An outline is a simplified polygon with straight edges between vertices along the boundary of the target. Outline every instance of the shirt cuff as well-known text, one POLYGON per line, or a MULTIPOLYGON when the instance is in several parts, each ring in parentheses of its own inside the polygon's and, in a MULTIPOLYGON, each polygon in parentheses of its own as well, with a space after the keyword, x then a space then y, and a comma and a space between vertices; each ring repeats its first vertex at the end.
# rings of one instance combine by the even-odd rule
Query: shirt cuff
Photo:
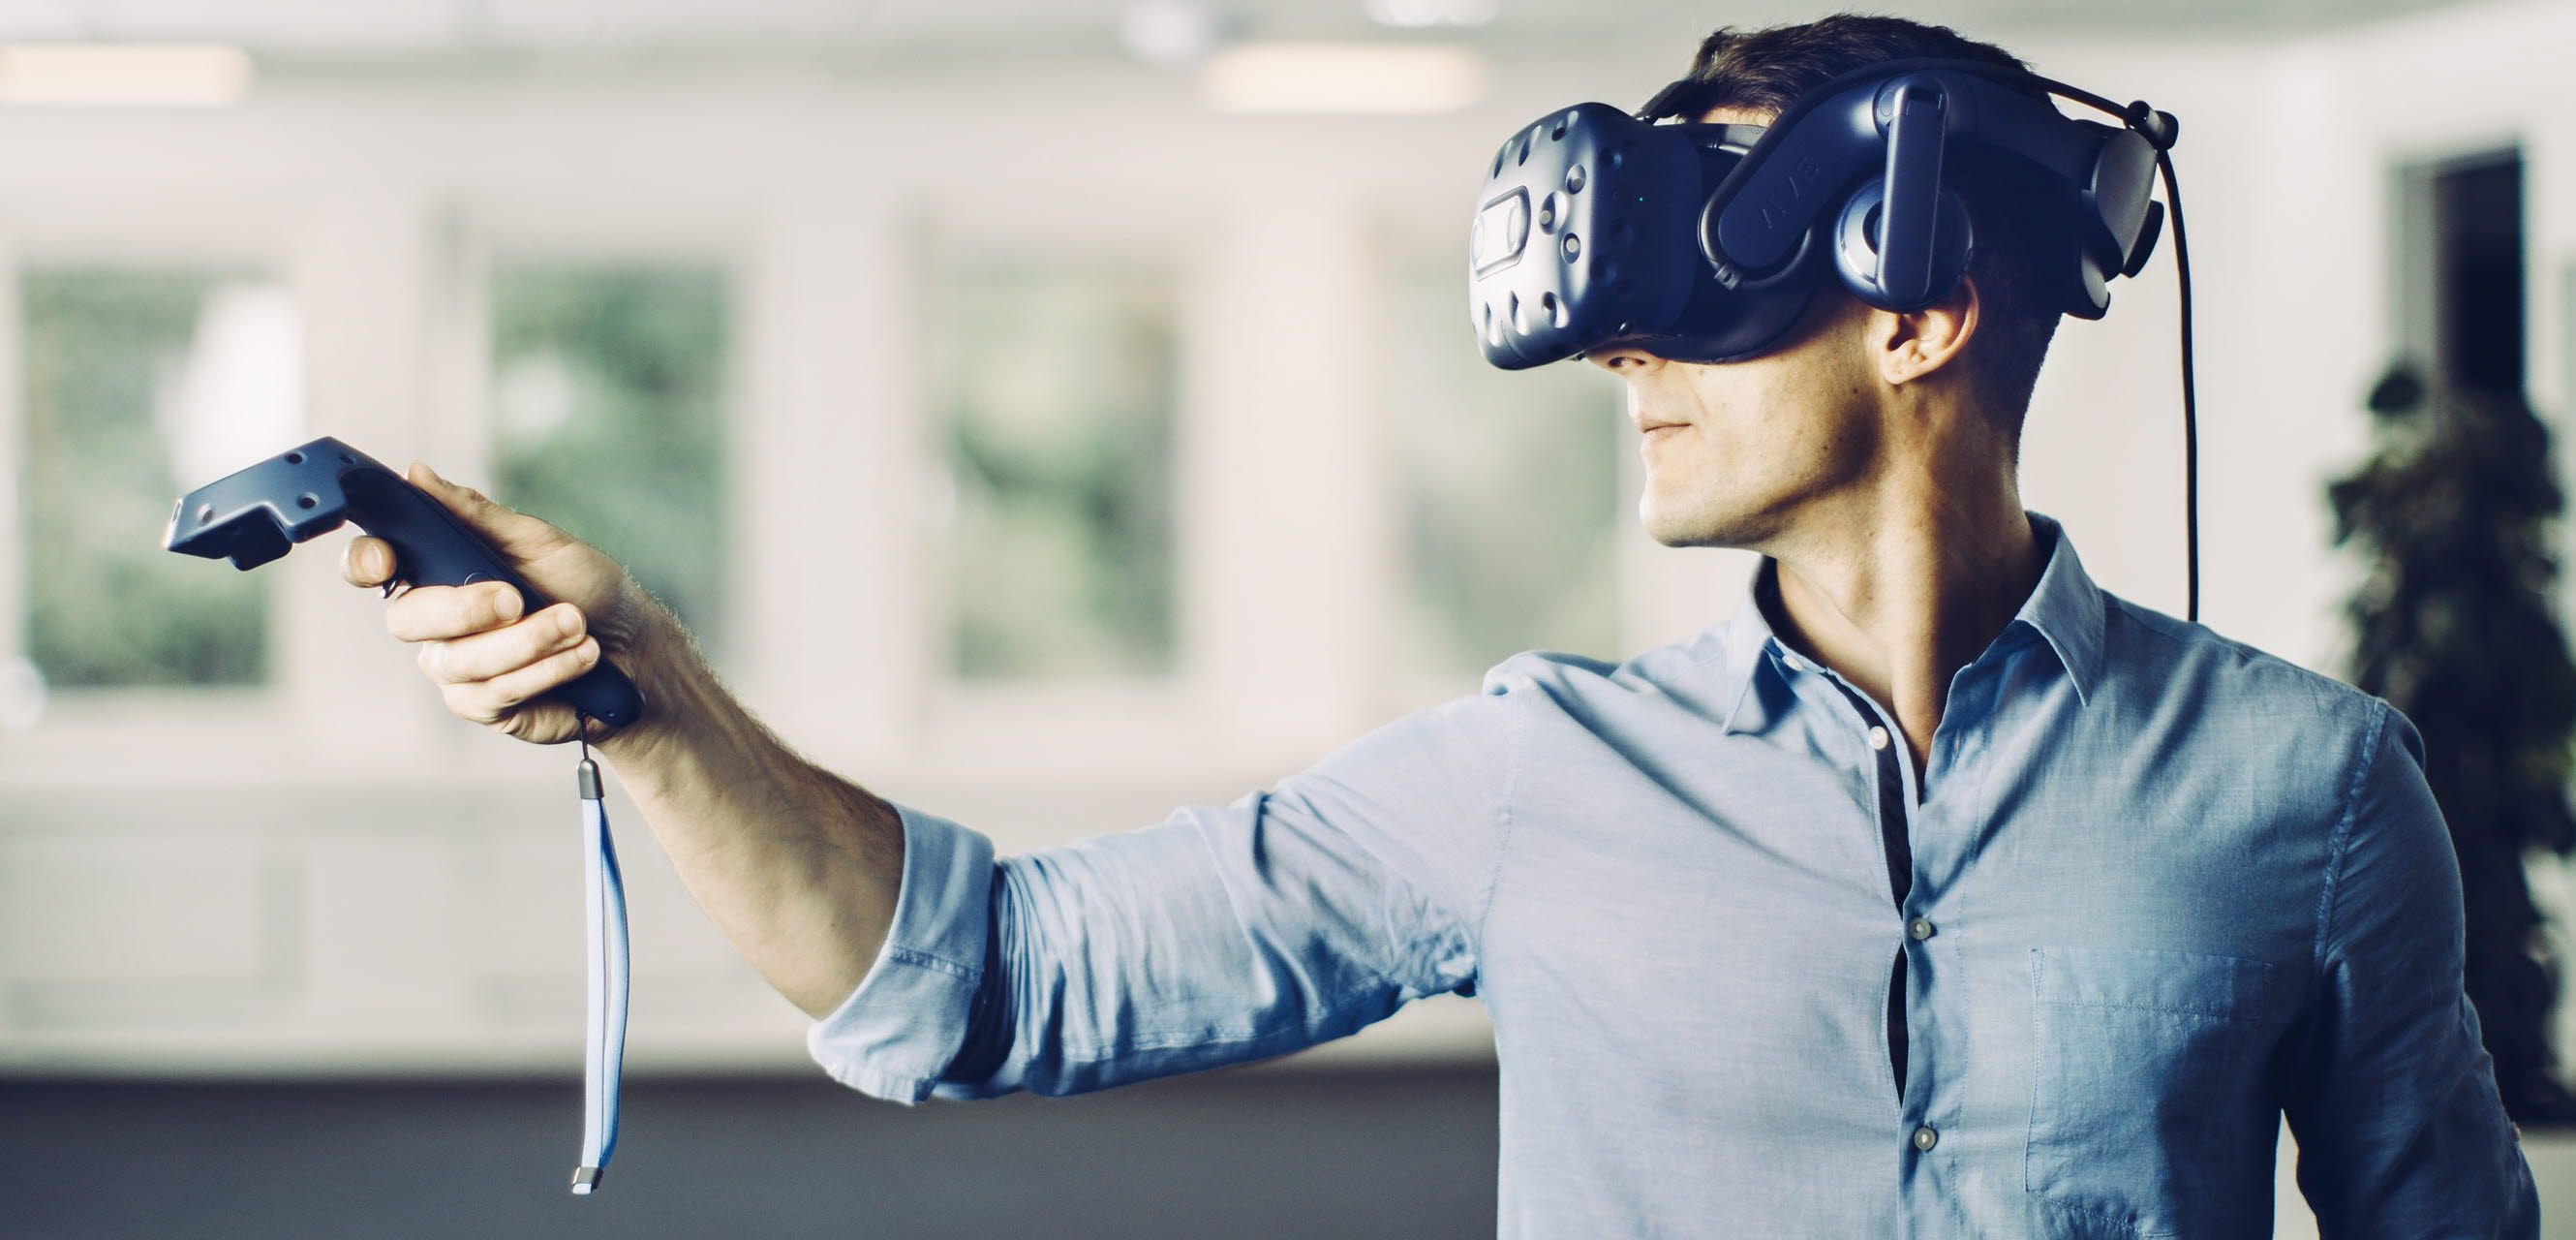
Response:
POLYGON ((841 1006, 808 1028, 808 1053, 834 1080, 869 1095, 911 1106, 925 1098, 963 1044, 986 956, 995 850, 990 838, 942 817, 892 803, 903 827, 903 874, 890 932, 870 970, 841 1006))

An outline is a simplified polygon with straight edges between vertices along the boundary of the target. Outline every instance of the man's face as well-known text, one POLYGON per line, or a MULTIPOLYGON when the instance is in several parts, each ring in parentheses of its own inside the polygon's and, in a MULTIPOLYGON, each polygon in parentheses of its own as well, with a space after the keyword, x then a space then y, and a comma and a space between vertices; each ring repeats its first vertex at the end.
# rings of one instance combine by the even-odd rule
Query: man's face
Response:
MULTIPOLYGON (((1633 348, 1598 349, 1587 357, 1627 382, 1629 420, 1640 429, 1645 479, 1639 514, 1649 534, 1667 546, 1749 546, 1777 535, 1802 502, 1849 483, 1877 456, 1879 379, 1861 339, 1870 308, 1828 281, 1778 347, 1756 358, 1718 365, 1670 361, 1633 348)), ((1721 107, 1700 119, 1720 123, 1767 124, 1770 113, 1721 107)))
POLYGON ((1645 479, 1638 512, 1650 536, 1669 546, 1754 546, 1777 535, 1801 503, 1846 485, 1860 476, 1878 453, 1877 374, 1861 364, 1866 352, 1857 336, 1867 308, 1836 287, 1819 292, 1783 345, 1754 359, 1714 364, 1669 361, 1635 349, 1598 350, 1588 357, 1627 382, 1629 420, 1638 427, 1645 479))

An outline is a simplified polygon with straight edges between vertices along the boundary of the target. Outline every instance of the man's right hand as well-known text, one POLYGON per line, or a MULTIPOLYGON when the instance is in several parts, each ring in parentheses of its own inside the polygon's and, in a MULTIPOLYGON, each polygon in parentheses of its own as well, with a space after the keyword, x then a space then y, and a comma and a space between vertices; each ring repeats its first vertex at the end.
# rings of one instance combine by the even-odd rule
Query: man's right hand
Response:
MULTIPOLYGON (((525 600, 505 581, 459 587, 423 586, 404 591, 386 604, 385 622, 395 638, 418 645, 421 670, 434 682, 451 713, 523 741, 549 745, 574 739, 580 719, 570 704, 541 695, 589 671, 603 655, 623 654, 677 629, 677 622, 612 558, 538 518, 502 506, 476 491, 448 482, 420 462, 410 465, 408 479, 478 533, 529 585, 557 602, 532 614, 523 614, 525 600)), ((393 547, 378 537, 360 536, 347 544, 343 576, 353 585, 376 588, 399 576, 393 547)), ((610 729, 593 722, 594 742, 610 729)))
MULTIPOLYGON (((906 845, 900 812, 891 804, 803 759, 755 719, 717 681, 678 620, 608 556, 540 519, 506 508, 415 463, 408 478, 482 537, 535 591, 561 602, 528 616, 507 584, 413 588, 386 604, 386 624, 396 637, 421 647, 421 664, 454 714, 531 743, 557 743, 574 738, 578 717, 568 704, 541 696, 611 656, 648 697, 644 719, 622 730, 593 722, 591 739, 650 824, 692 898, 770 984, 811 1017, 826 1016, 853 993, 882 951, 901 890, 906 845)), ((343 573, 351 585, 376 586, 399 577, 392 547, 371 536, 349 543, 343 573)))

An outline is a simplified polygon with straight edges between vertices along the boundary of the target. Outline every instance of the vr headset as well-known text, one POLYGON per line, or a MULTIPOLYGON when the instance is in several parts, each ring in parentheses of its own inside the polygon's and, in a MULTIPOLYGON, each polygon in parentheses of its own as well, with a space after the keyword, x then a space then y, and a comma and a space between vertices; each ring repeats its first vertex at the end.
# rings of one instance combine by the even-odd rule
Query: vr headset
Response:
POLYGON ((1512 134, 1491 161, 1469 235, 1469 309, 1484 358, 1501 369, 1521 369, 1621 346, 1674 361, 1724 364, 1779 348, 1830 274, 1862 302, 1893 312, 1917 311, 1953 292, 1977 244, 1975 223, 1948 179, 1968 163, 2011 173, 2040 197, 2042 228, 2012 243, 2042 247, 2051 282, 2041 293, 2067 315, 2096 320, 2108 311, 2110 279, 2137 276, 2151 254, 2171 203, 2181 286, 2190 553, 2189 613, 2197 615, 2196 434, 2191 366, 2189 282, 2179 197, 2169 156, 2179 124, 2142 101, 2126 105, 2007 66, 1948 59, 1886 60, 1828 81, 1797 99, 1768 126, 1693 122, 1704 86, 1686 79, 1669 85, 1635 115, 1595 101, 1555 111, 1512 134), (2060 95, 2119 118, 2116 126, 2068 117, 2047 96, 2060 95), (2167 203, 2149 198, 2160 171, 2167 203))
POLYGON ((2175 140, 2174 118, 2138 103, 2127 110, 2038 76, 1967 60, 1889 60, 1828 82, 1787 107, 1770 126, 1651 122, 1685 104, 1697 83, 1674 82, 1635 116, 1603 103, 1583 103, 1548 115, 1517 132, 1493 157, 1471 234, 1471 310, 1485 357, 1498 368, 1519 369, 1576 356, 1616 341, 1677 361, 1724 362, 1755 356, 1776 344, 1830 271, 1853 295, 1878 308, 1910 313, 1952 292, 1975 244, 1973 221, 1944 176, 1952 149, 2029 165, 2065 226, 2033 241, 2056 248, 2054 299, 2065 313, 2093 320, 2108 310, 2107 280, 2140 272, 2161 229, 2163 206, 2148 199, 2159 157, 2175 140), (2120 128, 2067 117, 2030 89, 2091 101, 2128 122, 2120 128))

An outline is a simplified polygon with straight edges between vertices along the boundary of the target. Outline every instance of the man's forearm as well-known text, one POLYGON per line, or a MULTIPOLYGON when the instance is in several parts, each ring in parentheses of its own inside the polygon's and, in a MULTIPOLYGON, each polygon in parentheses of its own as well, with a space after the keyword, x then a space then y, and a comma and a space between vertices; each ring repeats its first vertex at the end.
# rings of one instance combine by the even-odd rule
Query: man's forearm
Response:
POLYGON ((769 983, 809 1015, 818 1018, 837 1008, 865 976, 889 930, 901 881, 903 845, 899 816, 885 801, 797 756, 745 710, 719 683, 674 621, 621 660, 647 697, 646 719, 598 745, 648 820, 693 898, 769 983))

